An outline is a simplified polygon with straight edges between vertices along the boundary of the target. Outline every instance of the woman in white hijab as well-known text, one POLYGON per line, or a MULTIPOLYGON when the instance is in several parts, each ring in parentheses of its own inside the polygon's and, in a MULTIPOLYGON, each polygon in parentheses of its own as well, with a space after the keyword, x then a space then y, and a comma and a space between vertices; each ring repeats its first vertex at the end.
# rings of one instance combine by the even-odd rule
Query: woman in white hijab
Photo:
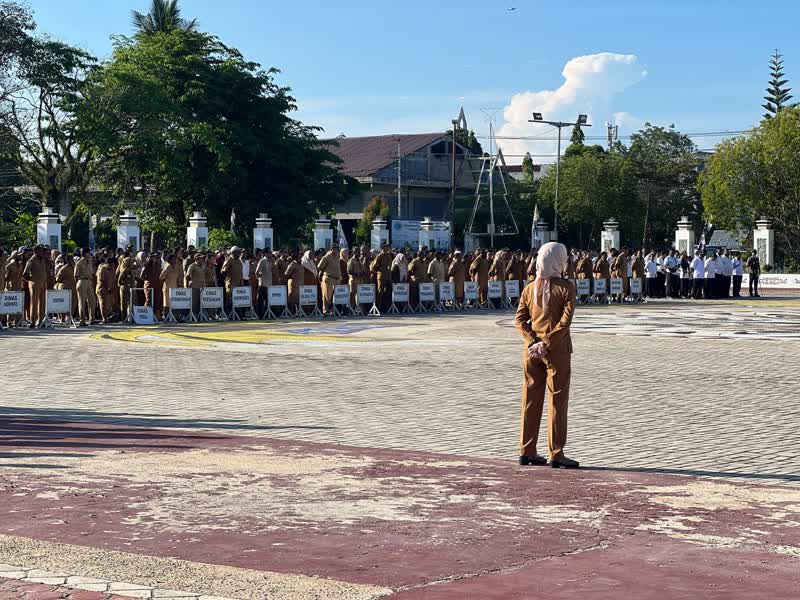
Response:
POLYGON ((308 250, 302 255, 301 264, 304 269, 304 285, 313 285, 318 283, 318 271, 315 259, 315 255, 312 250, 308 250))
POLYGON ((570 329, 575 307, 575 286, 563 276, 568 266, 568 251, 561 243, 551 242, 540 247, 536 262, 536 279, 523 290, 514 323, 525 339, 524 364, 524 384, 522 396, 521 440, 519 461, 521 465, 546 465, 548 460, 536 453, 536 448, 546 388, 549 392, 548 425, 549 458, 551 467, 577 468, 579 463, 564 456, 563 450, 567 439, 567 413, 571 371, 572 347, 570 329))
POLYGON ((393 260, 391 268, 392 283, 406 283, 408 280, 408 264, 404 252, 400 251, 393 260))

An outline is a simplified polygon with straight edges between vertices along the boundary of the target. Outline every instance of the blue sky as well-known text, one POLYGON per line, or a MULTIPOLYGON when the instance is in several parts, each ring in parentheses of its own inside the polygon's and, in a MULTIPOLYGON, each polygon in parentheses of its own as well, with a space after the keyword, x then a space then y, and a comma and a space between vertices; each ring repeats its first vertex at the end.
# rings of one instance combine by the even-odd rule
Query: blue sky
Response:
MULTIPOLYGON (((283 70, 278 81, 291 87, 299 105, 299 119, 324 127, 327 134, 348 136, 445 130, 463 102, 471 128, 484 135, 489 129, 480 108, 500 108, 495 127, 508 137, 553 134, 526 124, 531 109, 541 109, 547 118, 573 119, 578 112, 589 112, 593 125, 588 135, 603 135, 605 122, 619 123, 622 135, 629 135, 645 121, 666 125, 673 123, 684 132, 739 130, 756 125, 762 113, 761 99, 768 75, 767 62, 774 47, 781 49, 790 83, 800 82, 800 40, 796 33, 800 2, 785 0, 758 3, 744 0, 611 0, 544 2, 533 0, 407 0, 403 2, 352 0, 227 0, 181 0, 185 17, 197 17, 200 27, 243 51, 247 58, 283 70), (568 64, 568 78, 561 74, 568 64)), ((103 56, 111 54, 110 34, 131 33, 130 9, 146 10, 150 0, 29 0, 42 31, 103 56)), ((519 154, 530 149, 546 163, 555 146, 526 140, 500 140, 510 162, 519 162, 519 154)), ((717 138, 696 138, 699 147, 712 147, 717 138)))

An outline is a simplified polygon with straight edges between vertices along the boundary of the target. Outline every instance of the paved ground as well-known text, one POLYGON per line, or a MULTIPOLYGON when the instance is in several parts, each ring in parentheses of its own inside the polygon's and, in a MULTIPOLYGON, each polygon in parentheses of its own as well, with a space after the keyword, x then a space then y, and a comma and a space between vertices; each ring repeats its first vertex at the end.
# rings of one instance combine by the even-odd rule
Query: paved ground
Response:
POLYGON ((516 467, 521 345, 507 314, 451 315, 394 319, 273 324, 255 323, 0 334, 0 502, 9 509, 0 524, 0 578, 21 579, 40 569, 54 577, 47 585, 69 584, 68 577, 96 578, 96 593, 171 597, 370 598, 394 592, 398 598, 523 597, 619 597, 635 590, 637 598, 789 598, 800 582, 800 442, 795 380, 800 364, 800 302, 774 300, 723 304, 660 303, 580 309, 576 320, 569 453, 593 469, 574 473, 516 467))

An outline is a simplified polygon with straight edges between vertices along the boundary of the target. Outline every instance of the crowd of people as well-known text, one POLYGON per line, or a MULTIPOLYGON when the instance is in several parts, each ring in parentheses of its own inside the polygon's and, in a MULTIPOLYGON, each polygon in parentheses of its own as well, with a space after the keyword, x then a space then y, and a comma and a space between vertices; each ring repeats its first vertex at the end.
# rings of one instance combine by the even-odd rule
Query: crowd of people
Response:
MULTIPOLYGON (((170 288, 192 288, 192 313, 200 313, 200 289, 212 287, 224 288, 228 308, 234 287, 250 286, 255 314, 262 318, 268 310, 268 287, 287 285, 287 304, 296 311, 301 286, 318 286, 319 309, 326 315, 334 313, 333 292, 337 285, 350 285, 350 306, 358 306, 356 291, 358 284, 375 284, 375 303, 382 314, 392 305, 392 284, 409 283, 409 303, 414 309, 419 303, 419 284, 453 282, 454 304, 464 304, 464 282, 475 281, 479 305, 489 304, 489 282, 517 280, 520 291, 536 277, 536 252, 478 249, 473 252, 395 249, 386 243, 379 251, 366 246, 342 249, 335 245, 329 250, 244 250, 235 246, 212 251, 179 248, 156 252, 134 252, 132 248, 79 249, 70 254, 42 246, 20 248, 8 255, 0 248, 0 290, 25 292, 25 314, 6 316, 6 324, 14 327, 26 322, 32 328, 41 326, 46 318, 46 289, 71 290, 73 316, 82 326, 127 319, 131 302, 151 307, 156 318, 165 319, 170 309, 170 288)), ((712 298, 740 297, 743 269, 750 271, 750 296, 758 296, 759 259, 755 250, 745 259, 739 252, 698 250, 693 258, 677 251, 649 252, 624 248, 604 252, 571 250, 565 276, 571 280, 591 279, 589 288, 579 285, 579 301, 637 301, 646 298, 712 298), (610 280, 622 280, 621 290, 611 296, 610 280), (606 280, 603 290, 596 281, 606 280)))

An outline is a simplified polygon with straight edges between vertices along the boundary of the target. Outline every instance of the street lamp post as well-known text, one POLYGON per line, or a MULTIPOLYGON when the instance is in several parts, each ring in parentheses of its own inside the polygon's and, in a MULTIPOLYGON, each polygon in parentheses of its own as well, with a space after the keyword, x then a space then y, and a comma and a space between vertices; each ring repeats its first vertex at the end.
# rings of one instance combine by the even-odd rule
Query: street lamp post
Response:
POLYGON ((554 229, 555 239, 558 240, 558 207, 560 180, 560 158, 561 136, 561 131, 563 127, 584 127, 582 126, 590 127, 587 115, 583 114, 579 115, 576 122, 572 123, 571 122, 551 121, 544 120, 542 114, 538 112, 533 112, 533 119, 528 122, 535 123, 541 123, 550 125, 556 127, 558 131, 557 160, 556 171, 556 189, 554 207, 554 229))

